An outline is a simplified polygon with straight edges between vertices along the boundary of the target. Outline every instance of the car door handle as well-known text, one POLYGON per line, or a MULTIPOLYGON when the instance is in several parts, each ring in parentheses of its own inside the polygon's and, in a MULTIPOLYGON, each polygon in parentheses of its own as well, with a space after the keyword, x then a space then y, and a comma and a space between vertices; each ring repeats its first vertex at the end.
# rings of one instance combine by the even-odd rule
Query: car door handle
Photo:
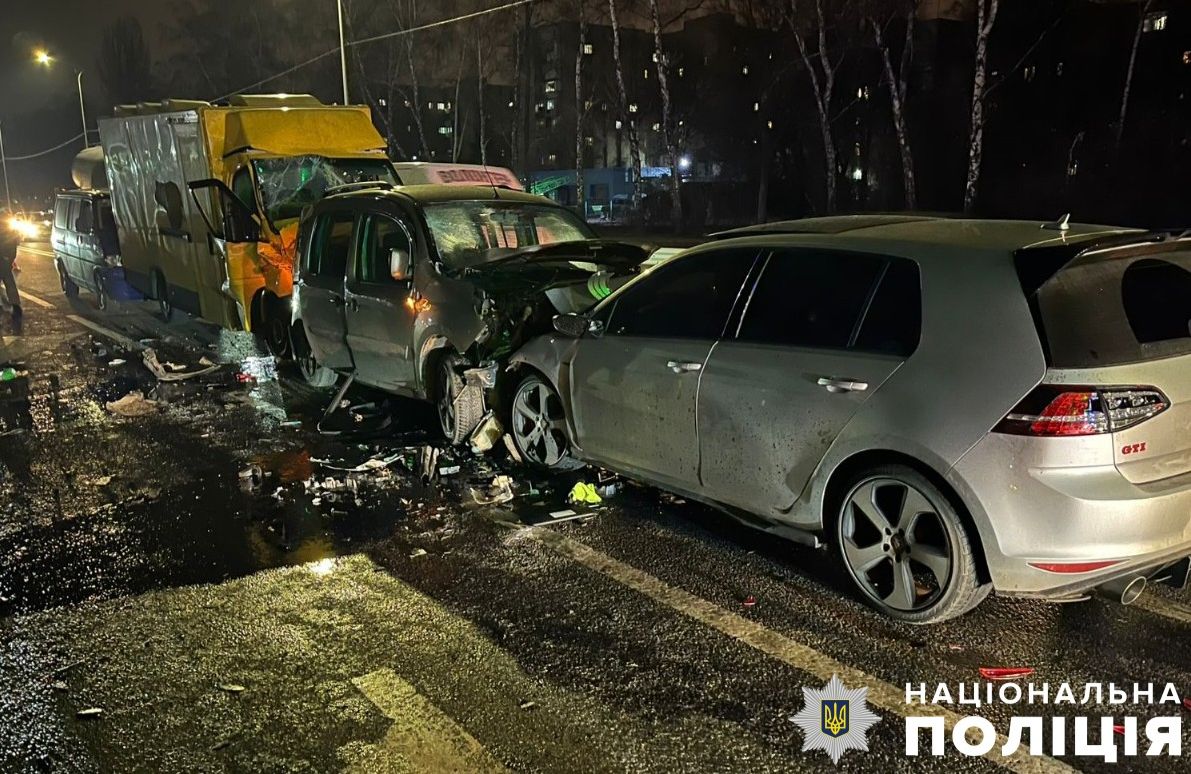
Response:
POLYGON ((666 365, 674 373, 679 374, 689 372, 695 372, 701 370, 702 366, 701 362, 669 360, 666 365))
POLYGON ((852 379, 837 378, 831 377, 821 377, 817 380, 817 384, 826 388, 828 392, 837 393, 859 391, 864 391, 868 389, 869 383, 852 379))

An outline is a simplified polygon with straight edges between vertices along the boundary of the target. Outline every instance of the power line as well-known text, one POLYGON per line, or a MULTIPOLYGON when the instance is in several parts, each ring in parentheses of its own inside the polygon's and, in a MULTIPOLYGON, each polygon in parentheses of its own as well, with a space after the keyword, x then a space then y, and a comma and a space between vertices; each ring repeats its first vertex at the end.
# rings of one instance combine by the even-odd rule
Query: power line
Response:
POLYGON ((339 48, 335 47, 304 61, 285 70, 233 91, 215 98, 211 101, 219 101, 248 90, 253 89, 264 84, 290 74, 311 64, 338 52, 339 48))
POLYGON ((3 160, 8 162, 29 160, 50 154, 63 148, 83 138, 83 134, 79 133, 73 137, 51 148, 35 153, 18 156, 5 156, 3 160))

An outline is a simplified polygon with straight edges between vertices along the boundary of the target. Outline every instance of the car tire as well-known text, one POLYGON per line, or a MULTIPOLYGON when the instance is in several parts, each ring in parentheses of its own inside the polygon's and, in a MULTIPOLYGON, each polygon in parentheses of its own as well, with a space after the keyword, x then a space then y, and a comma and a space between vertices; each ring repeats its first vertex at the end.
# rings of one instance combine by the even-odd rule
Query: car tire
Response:
POLYGON ((268 292, 261 292, 254 303, 257 308, 253 316, 253 329, 261 343, 274 358, 287 361, 293 357, 293 346, 291 340, 291 312, 287 298, 283 300, 268 292))
POLYGON ((98 309, 102 311, 107 311, 110 304, 110 297, 102 276, 98 271, 94 276, 96 303, 98 309))
POLYGON ((310 347, 300 323, 292 327, 294 328, 290 338, 293 343, 295 360, 304 379, 309 386, 318 389, 326 389, 335 385, 338 380, 338 375, 335 371, 320 364, 315 357, 310 347))
POLYGON ((991 592, 991 584, 981 581, 972 538, 955 503, 922 473, 906 465, 884 465, 868 469, 848 481, 835 518, 834 543, 842 565, 866 603, 890 617, 912 624, 934 624, 962 615, 977 606, 991 592))
POLYGON ((560 471, 575 470, 586 465, 572 454, 570 441, 565 428, 566 423, 565 410, 557 391, 540 375, 533 373, 521 381, 514 393, 509 410, 508 427, 518 454, 525 463, 533 467, 560 471))
POLYGON ((166 322, 170 322, 173 316, 174 307, 169 297, 168 285, 161 270, 154 271, 152 288, 154 298, 157 302, 160 316, 166 322))
POLYGON ((456 354, 446 354, 436 359, 437 370, 435 400, 441 429, 444 436, 453 446, 464 442, 483 418, 484 412, 484 396, 473 390, 465 390, 465 380, 458 370, 468 362, 456 354))
POLYGON ((57 269, 60 279, 60 285, 66 297, 71 299, 76 298, 79 294, 79 286, 70 278, 60 260, 57 264, 57 269))

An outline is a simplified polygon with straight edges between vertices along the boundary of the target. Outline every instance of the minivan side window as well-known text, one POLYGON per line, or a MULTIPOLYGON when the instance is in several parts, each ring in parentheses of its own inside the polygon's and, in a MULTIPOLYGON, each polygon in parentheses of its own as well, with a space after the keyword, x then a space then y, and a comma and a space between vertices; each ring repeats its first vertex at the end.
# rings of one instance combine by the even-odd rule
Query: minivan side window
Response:
POLYGON ((55 215, 54 224, 55 228, 66 230, 68 229, 69 221, 70 199, 62 197, 57 199, 55 205, 55 215))
POLYGON ((346 211, 322 213, 319 217, 314 231, 306 268, 311 273, 319 276, 331 278, 341 278, 345 276, 352 245, 353 228, 355 220, 354 212, 346 211))
POLYGON ((370 215, 365 222, 361 249, 358 254, 355 276, 358 282, 377 284, 396 284, 390 273, 390 254, 393 249, 400 249, 409 253, 412 248, 408 232, 397 220, 381 215, 370 215))
POLYGON ((93 208, 90 200, 79 200, 79 210, 75 222, 74 231, 85 234, 93 232, 94 227, 93 208))
POLYGON ((885 265, 885 259, 877 255, 808 249, 773 251, 749 302, 738 335, 740 341, 795 347, 847 349, 885 265))
POLYGON ((738 248, 703 252, 675 259, 655 269, 617 297, 606 331, 606 335, 717 340, 721 337, 745 279, 753 265, 757 254, 756 249, 738 248))

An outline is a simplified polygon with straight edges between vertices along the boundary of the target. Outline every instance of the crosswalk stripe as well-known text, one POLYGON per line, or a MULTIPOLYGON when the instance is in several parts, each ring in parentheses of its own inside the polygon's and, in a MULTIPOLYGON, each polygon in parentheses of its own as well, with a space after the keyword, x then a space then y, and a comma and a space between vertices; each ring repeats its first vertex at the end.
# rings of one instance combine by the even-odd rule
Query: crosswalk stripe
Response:
POLYGON ((391 669, 383 668, 353 679, 352 683, 394 724, 378 744, 369 746, 348 770, 368 773, 410 771, 467 772, 501 774, 507 770, 479 741, 391 669))
MULTIPOLYGON (((868 686, 867 700, 870 704, 900 717, 910 715, 940 717, 949 733, 962 716, 939 705, 906 705, 904 690, 836 660, 827 655, 677 587, 549 529, 522 528, 530 537, 578 563, 638 592, 663 605, 707 625, 799 670, 826 681, 835 675, 850 687, 868 686)), ((1008 740, 999 733, 996 746, 984 757, 1000 766, 1020 774, 1037 774, 1076 771, 1071 766, 1047 756, 1031 756, 1019 749, 1010 756, 1000 756, 1000 748, 1008 740)))

